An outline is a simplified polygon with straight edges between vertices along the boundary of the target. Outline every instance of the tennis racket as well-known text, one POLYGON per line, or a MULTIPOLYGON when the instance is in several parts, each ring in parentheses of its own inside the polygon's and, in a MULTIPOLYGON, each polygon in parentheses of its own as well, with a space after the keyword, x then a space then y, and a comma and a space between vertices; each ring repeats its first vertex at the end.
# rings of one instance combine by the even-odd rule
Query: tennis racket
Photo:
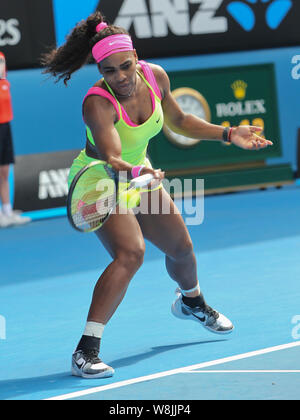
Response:
MULTIPOLYGON (((80 170, 74 178, 70 186, 67 201, 67 213, 68 219, 72 227, 78 231, 83 232, 92 232, 98 230, 105 222, 119 203, 119 180, 117 174, 110 165, 103 161, 94 161, 80 170)), ((145 174, 130 181, 125 191, 128 191, 145 187, 154 179, 153 174, 145 174)))

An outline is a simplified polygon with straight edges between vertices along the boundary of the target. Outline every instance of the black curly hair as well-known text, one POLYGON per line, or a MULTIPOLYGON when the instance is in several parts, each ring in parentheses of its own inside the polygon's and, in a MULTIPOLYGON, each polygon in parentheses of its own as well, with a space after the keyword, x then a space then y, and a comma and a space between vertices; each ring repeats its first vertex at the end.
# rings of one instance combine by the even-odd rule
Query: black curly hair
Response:
POLYGON ((45 68, 44 73, 48 73, 55 78, 57 82, 63 79, 65 86, 71 78, 72 74, 91 60, 92 54, 91 52, 94 45, 102 39, 115 34, 129 34, 124 28, 113 25, 109 25, 100 32, 96 32, 97 25, 105 20, 104 16, 98 11, 89 16, 86 20, 83 20, 77 24, 67 37, 65 43, 57 49, 53 49, 49 52, 44 54, 41 59, 41 63, 45 68))

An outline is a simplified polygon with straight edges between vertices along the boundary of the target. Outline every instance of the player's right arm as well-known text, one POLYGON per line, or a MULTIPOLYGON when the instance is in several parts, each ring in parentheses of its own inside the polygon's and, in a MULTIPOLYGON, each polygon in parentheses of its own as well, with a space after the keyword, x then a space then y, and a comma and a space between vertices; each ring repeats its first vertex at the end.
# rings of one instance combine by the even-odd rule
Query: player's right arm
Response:
POLYGON ((131 172, 132 165, 122 159, 121 155, 122 149, 120 137, 114 125, 117 118, 116 111, 110 102, 106 99, 100 96, 89 96, 84 103, 84 121, 90 129, 97 149, 99 159, 105 161, 111 165, 114 170, 119 172, 122 171, 131 172))
MULTIPOLYGON (((98 152, 98 159, 106 161, 117 172, 127 172, 129 180, 131 177, 131 173, 133 165, 123 160, 121 155, 122 151, 122 147, 120 138, 115 126, 118 116, 112 104, 106 99, 100 96, 95 95, 87 98, 84 104, 84 121, 90 129, 98 152)), ((149 168, 143 168, 141 174, 151 173, 156 178, 162 179, 164 175, 160 170, 156 170, 149 168)))

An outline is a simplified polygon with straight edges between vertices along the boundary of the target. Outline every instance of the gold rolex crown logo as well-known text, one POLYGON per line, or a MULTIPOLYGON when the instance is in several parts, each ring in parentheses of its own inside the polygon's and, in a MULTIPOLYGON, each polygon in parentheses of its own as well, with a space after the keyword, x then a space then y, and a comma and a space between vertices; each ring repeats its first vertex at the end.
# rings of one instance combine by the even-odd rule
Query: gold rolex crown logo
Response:
POLYGON ((246 90, 248 86, 247 83, 241 80, 236 80, 231 86, 231 88, 233 89, 234 97, 235 95, 236 99, 241 100, 245 98, 246 94, 246 90))

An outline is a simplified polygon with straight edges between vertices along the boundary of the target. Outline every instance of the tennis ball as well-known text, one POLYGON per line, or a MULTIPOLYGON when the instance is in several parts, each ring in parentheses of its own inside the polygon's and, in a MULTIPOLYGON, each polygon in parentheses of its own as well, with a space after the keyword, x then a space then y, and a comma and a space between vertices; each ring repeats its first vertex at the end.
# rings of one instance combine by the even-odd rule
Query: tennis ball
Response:
POLYGON ((129 191, 125 191, 120 194, 119 204, 124 208, 126 208, 130 209, 138 206, 140 202, 141 197, 139 192, 136 190, 127 190, 129 191))

